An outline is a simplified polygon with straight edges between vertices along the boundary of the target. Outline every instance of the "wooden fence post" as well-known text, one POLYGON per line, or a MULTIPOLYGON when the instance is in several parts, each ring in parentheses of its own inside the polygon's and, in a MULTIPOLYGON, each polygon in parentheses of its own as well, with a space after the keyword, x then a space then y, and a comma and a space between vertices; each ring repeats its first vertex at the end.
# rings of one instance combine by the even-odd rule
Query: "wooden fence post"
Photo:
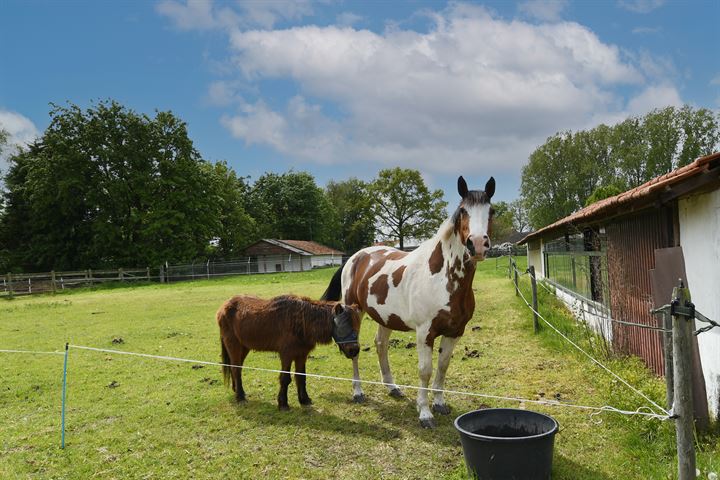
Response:
POLYGON ((150 280, 150 270, 149 266, 147 267, 146 268, 146 278, 149 283, 150 280))
POLYGON ((123 270, 122 268, 118 268, 118 275, 121 282, 124 281, 124 275, 123 270))
POLYGON ((13 295, 12 279, 12 275, 11 273, 7 273, 6 277, 8 286, 9 296, 12 297, 13 295))
POLYGON ((514 282, 516 294, 516 296, 519 296, 519 286, 518 281, 517 266, 515 262, 513 261, 512 265, 514 274, 514 282))
POLYGON ((666 401, 668 409, 672 408, 674 396, 674 376, 673 353, 673 336, 672 329, 673 325, 672 318, 668 310, 662 313, 663 328, 666 330, 663 334, 663 348, 665 369, 664 369, 666 385, 666 401))
POLYGON ((690 294, 688 289, 684 287, 681 279, 679 286, 673 289, 672 314, 672 322, 674 373, 674 400, 672 410, 675 416, 676 430, 676 439, 678 459, 678 480, 691 480, 696 478, 696 463, 694 443, 694 420, 692 390, 692 348, 691 341, 694 324, 694 315, 688 316, 682 309, 693 310, 689 308, 690 294))
POLYGON ((53 294, 56 293, 56 277, 55 272, 53 269, 51 272, 51 289, 53 294))
POLYGON ((537 310, 538 306, 537 287, 535 275, 535 267, 532 265, 528 267, 528 272, 530 276, 531 282, 532 296, 533 316, 533 320, 534 332, 538 334, 539 328, 537 310))
POLYGON ((512 258, 511 256, 507 257, 509 258, 508 275, 508 279, 512 278, 511 277, 512 267, 512 258))

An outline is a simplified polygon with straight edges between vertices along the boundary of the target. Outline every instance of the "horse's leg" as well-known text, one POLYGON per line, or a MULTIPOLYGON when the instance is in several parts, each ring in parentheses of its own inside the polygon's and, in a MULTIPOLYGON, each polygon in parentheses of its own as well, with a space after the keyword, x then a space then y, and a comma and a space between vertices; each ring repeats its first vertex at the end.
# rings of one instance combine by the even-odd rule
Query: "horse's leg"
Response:
MULTIPOLYGON (((443 389, 447 371, 453 351, 459 339, 443 336, 441 341, 436 374, 433 383, 433 389, 439 390, 443 389)), ((442 391, 434 391, 434 397, 432 405, 432 410, 437 413, 445 415, 450 413, 450 409, 445 403, 442 391)))
POLYGON ((417 408, 419 412, 419 417, 420 423, 423 428, 434 428, 435 424, 434 417, 428 403, 428 392, 427 388, 432 374, 432 360, 433 348, 432 344, 434 339, 428 339, 428 334, 429 324, 424 328, 418 328, 417 333, 417 346, 420 388, 417 397, 417 408), (431 344, 426 343, 429 340, 431 344))
POLYGON ((279 376, 280 388, 277 399, 278 401, 278 408, 281 410, 288 410, 289 408, 287 395, 288 387, 291 382, 291 374, 289 373, 291 368, 293 357, 287 353, 281 351, 280 355, 281 361, 281 369, 283 372, 279 376))
POLYGON ((383 382, 389 390, 389 394, 393 397, 400 398, 404 395, 394 382, 390 367, 388 358, 389 338, 392 332, 393 331, 381 325, 378 325, 378 329, 376 334, 375 341, 378 358, 383 382))
POLYGON ((310 405, 313 403, 307 393, 306 386, 306 376, 304 375, 306 372, 306 363, 308 352, 305 352, 298 355, 295 359, 295 380, 297 388, 298 398, 300 405, 310 405))
MULTIPOLYGON (((237 402, 243 402, 246 400, 245 396, 245 392, 243 388, 242 375, 242 368, 236 367, 232 368, 233 374, 232 379, 233 377, 234 390, 235 388, 237 402)), ((236 365, 242 366, 250 350, 250 349, 243 345, 240 345, 238 351, 238 356, 237 363, 233 363, 236 365)))
POLYGON ((361 386, 359 370, 359 355, 352 358, 353 370, 353 380, 352 384, 353 388, 353 401, 356 403, 363 403, 366 399, 363 391, 361 386))

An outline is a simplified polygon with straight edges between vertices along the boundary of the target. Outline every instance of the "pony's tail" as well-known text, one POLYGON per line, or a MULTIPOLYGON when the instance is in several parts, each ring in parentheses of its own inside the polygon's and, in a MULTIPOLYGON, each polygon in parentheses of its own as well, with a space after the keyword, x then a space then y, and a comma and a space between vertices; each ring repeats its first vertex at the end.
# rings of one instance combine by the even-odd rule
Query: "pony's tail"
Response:
POLYGON ((232 378, 231 374, 232 376, 231 367, 227 366, 231 364, 231 360, 228 352, 223 341, 222 335, 220 339, 221 347, 221 353, 223 366, 222 367, 224 382, 227 387, 232 378))
POLYGON ((335 273, 332 278, 329 285, 326 290, 320 298, 321 300, 332 301, 339 301, 341 298, 341 281, 342 273, 345 263, 343 263, 340 267, 335 273))

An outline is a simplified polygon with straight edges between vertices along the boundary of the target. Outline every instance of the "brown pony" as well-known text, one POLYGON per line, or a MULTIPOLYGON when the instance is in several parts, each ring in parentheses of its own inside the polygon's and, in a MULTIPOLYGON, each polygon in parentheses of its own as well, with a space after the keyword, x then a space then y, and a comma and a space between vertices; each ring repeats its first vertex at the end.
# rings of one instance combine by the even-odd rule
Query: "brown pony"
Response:
MULTIPOLYGON (((328 344, 334 339, 347 358, 354 358, 359 354, 358 334, 360 326, 360 314, 355 306, 349 307, 336 302, 318 301, 290 295, 279 296, 268 300, 242 295, 231 298, 220 307, 216 316, 220 329, 224 380, 231 379, 236 401, 241 402, 245 400, 245 392, 242 385, 242 368, 232 367, 236 365, 241 367, 250 350, 263 351, 277 351, 280 355, 282 371, 289 372, 294 360, 299 403, 306 406, 312 403, 306 389, 305 367, 307 358, 317 343, 328 344)), ((289 373, 281 373, 277 407, 282 410, 288 409, 287 390, 291 380, 289 373)))

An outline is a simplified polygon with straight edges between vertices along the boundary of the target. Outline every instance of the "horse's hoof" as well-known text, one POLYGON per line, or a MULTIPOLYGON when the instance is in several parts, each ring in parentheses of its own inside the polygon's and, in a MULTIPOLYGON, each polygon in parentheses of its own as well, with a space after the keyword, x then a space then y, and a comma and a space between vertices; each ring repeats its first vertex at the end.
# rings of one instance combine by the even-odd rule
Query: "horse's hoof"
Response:
POLYGON ((353 402, 359 404, 361 404, 365 402, 366 400, 366 398, 364 394, 362 392, 361 394, 357 394, 353 396, 353 402))
POLYGON ((444 404, 433 404, 432 407, 432 412, 437 413, 442 415, 446 415, 450 414, 451 410, 451 409, 448 405, 444 404))
POLYGON ((389 391, 389 395, 394 398, 403 398, 404 396, 403 392, 399 389, 398 388, 394 388, 389 391))
POLYGON ((290 409, 289 405, 278 405, 278 409, 281 411, 289 411, 290 409))
POLYGON ((435 422, 434 418, 431 418, 427 419, 421 419, 420 422, 421 427, 425 429, 434 429, 436 425, 435 426, 435 422))
POLYGON ((312 400, 309 398, 301 400, 300 399, 299 403, 304 406, 307 406, 312 405, 312 400))
POLYGON ((246 401, 245 395, 241 397, 236 397, 236 402, 239 403, 245 403, 246 401))

